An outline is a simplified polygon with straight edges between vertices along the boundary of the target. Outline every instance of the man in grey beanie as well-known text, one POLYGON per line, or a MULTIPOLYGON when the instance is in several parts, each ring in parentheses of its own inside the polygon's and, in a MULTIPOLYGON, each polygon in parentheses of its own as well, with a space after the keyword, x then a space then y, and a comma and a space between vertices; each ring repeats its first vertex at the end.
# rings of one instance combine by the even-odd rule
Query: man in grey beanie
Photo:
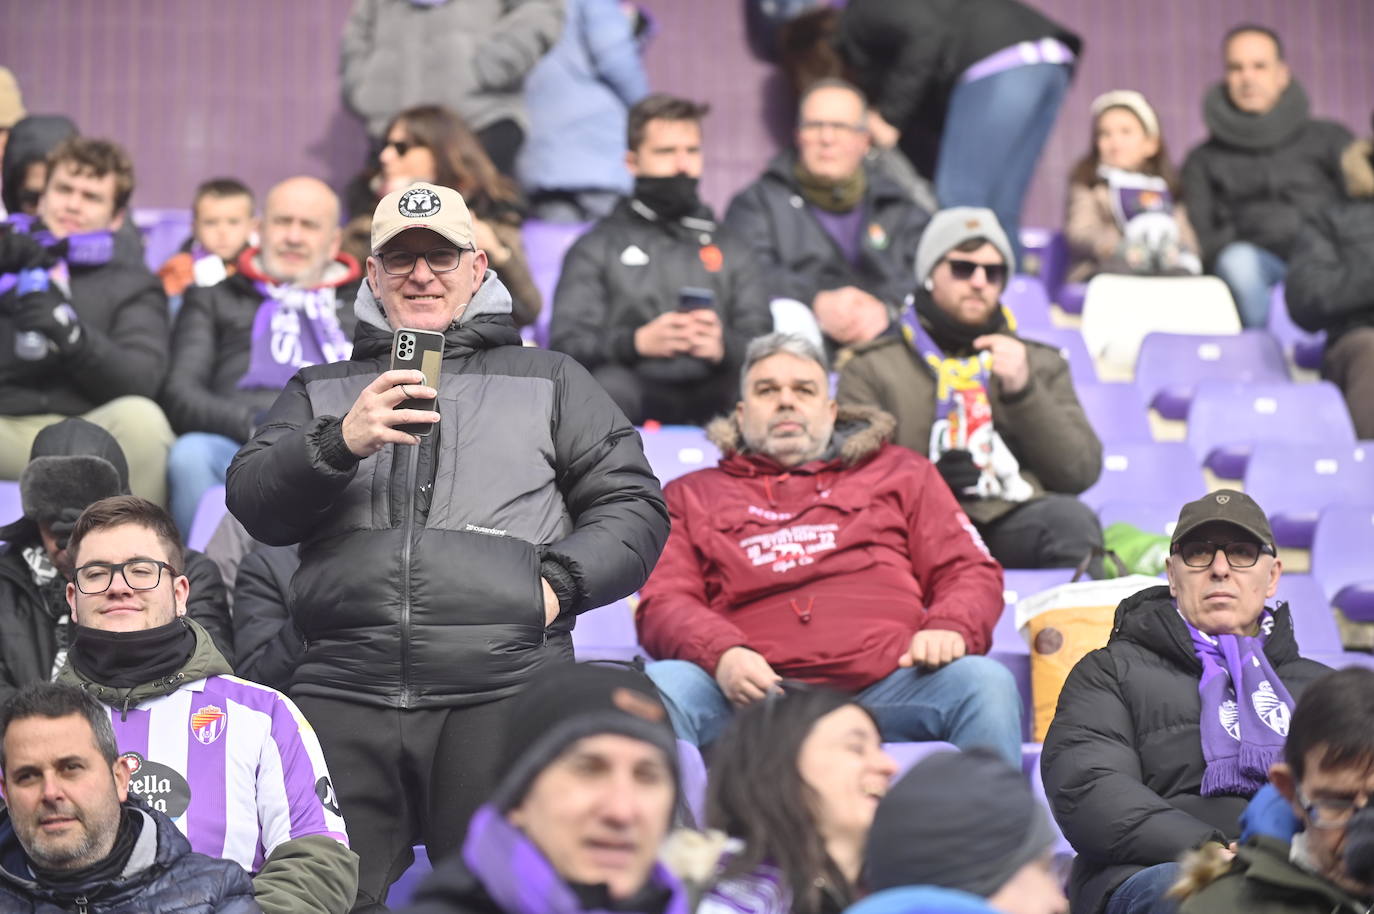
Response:
POLYGON ((975 749, 964 752, 943 752, 930 755, 901 778, 880 801, 869 835, 864 869, 872 896, 852 912, 963 910, 945 902, 936 906, 908 888, 926 886, 955 890, 985 900, 987 909, 1005 914, 1064 914, 1069 908, 1051 867, 1055 834, 1045 809, 1034 797, 1023 775, 989 750, 975 749))
POLYGON ((1011 568, 1075 567, 1102 545, 1102 531, 1093 511, 1073 497, 1095 483, 1101 470, 1102 446, 1077 400, 1065 358, 1054 347, 1018 337, 1014 317, 999 301, 1016 264, 1010 241, 990 209, 957 206, 937 213, 923 233, 915 254, 916 288, 902 311, 901 330, 855 347, 854 356, 843 366, 838 391, 839 403, 876 406, 897 418, 893 441, 931 459, 996 558, 1011 568))

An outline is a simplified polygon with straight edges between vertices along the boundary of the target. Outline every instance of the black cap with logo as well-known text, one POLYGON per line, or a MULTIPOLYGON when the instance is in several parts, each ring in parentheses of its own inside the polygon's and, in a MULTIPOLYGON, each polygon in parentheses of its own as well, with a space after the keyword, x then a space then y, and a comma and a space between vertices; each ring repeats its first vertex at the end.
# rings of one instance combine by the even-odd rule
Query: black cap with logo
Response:
POLYGON ((1184 505, 1180 513, 1170 544, 1180 543, 1192 531, 1203 525, 1214 522, 1225 523, 1238 527, 1256 538, 1261 544, 1274 547, 1274 538, 1266 514, 1250 495, 1232 489, 1220 489, 1184 505))

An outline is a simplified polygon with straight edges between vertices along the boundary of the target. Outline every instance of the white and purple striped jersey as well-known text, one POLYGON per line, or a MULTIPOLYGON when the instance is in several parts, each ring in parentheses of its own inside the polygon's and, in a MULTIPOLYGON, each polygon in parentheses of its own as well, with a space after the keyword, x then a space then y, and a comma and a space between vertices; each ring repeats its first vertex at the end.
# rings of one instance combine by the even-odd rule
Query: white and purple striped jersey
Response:
POLYGON ((280 843, 310 835, 327 835, 347 845, 347 835, 317 737, 309 723, 287 696, 269 687, 228 675, 216 675, 184 685, 175 692, 134 705, 125 714, 111 707, 110 711, 118 746, 133 772, 129 788, 172 819, 197 853, 235 861, 255 875, 280 843))

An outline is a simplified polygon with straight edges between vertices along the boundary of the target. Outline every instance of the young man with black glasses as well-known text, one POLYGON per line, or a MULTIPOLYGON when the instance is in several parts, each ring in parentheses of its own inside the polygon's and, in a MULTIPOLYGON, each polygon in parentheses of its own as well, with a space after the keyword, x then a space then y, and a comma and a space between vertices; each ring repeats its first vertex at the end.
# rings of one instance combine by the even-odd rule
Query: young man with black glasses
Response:
POLYGON ((893 441, 932 460, 995 556, 1004 566, 1016 568, 1075 567, 1102 545, 1102 531, 1093 511, 1073 497, 1095 483, 1101 470, 1102 446, 1077 400, 1066 361, 1054 347, 1022 339, 1000 299, 1016 264, 1011 243, 991 210, 961 206, 937 212, 923 234, 915 254, 917 286, 902 313, 901 330, 860 346, 842 369, 838 393, 840 404, 875 405, 897 418, 893 441))
POLYGON ((452 188, 418 183, 382 198, 373 218, 366 282, 354 306, 358 321, 351 360, 304 368, 292 379, 228 471, 228 506, 253 537, 272 546, 300 543, 300 567, 293 578, 291 615, 307 642, 290 691, 315 726, 338 779, 340 801, 362 862, 357 910, 383 910, 388 887, 403 871, 421 840, 434 858, 460 848, 468 819, 497 782, 499 747, 515 696, 553 665, 573 660, 570 633, 577 613, 618 600, 643 584, 668 535, 667 509, 633 426, 586 370, 563 354, 524 347, 511 317, 511 297, 475 244, 465 200, 452 188), (398 329, 441 332, 445 343, 437 387, 415 370, 388 370, 398 329), (434 410, 396 408, 406 399, 436 401, 434 410), (418 422, 430 427, 422 437, 399 428, 418 422))
POLYGON ((136 496, 117 496, 94 502, 77 519, 67 547, 74 570, 66 593, 76 627, 66 664, 57 681, 79 686, 108 706, 122 758, 131 771, 130 790, 173 821, 198 853, 236 861, 254 877, 254 894, 266 914, 344 913, 351 905, 357 882, 357 857, 350 850, 324 758, 312 729, 289 699, 273 689, 237 678, 204 629, 185 615, 190 583, 182 572, 184 557, 177 530, 166 511, 136 496))
MULTIPOLYGON (((1287 603, 1265 608, 1275 593, 1282 569, 1266 513, 1245 493, 1222 489, 1183 506, 1171 541, 1167 586, 1148 587, 1120 602, 1107 645, 1083 657, 1065 681, 1041 759, 1046 794, 1063 832, 1077 852, 1068 890, 1074 911, 1134 914, 1152 911, 1181 873, 1177 861, 1184 852, 1213 842, 1228 854, 1248 800, 1264 785, 1272 765, 1282 760, 1297 698, 1328 668, 1300 656, 1287 603)), ((1326 607, 1301 607, 1302 611, 1324 612, 1326 607)))

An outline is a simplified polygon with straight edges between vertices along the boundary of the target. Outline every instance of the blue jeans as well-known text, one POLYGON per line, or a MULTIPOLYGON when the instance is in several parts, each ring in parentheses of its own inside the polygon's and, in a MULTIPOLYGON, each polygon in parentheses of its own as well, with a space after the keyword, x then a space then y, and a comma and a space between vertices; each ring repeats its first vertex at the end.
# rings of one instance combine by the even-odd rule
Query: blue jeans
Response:
POLYGON ((1287 272, 1287 264, 1276 255, 1263 248, 1248 242, 1238 241, 1225 245, 1218 254, 1213 272, 1227 284, 1235 300, 1242 325, 1247 328, 1265 328, 1267 321, 1273 287, 1284 280, 1287 272))
POLYGON ((1070 68, 1065 64, 1044 63, 1022 66, 957 85, 950 95, 935 175, 935 191, 942 207, 977 206, 992 208, 1012 245, 1019 263, 1022 254, 1019 233, 1022 205, 1039 157, 1055 121, 1070 80, 1070 68))
POLYGON ((1147 867, 1135 873, 1113 891, 1107 901, 1103 914, 1173 914, 1177 909, 1177 902, 1164 897, 1165 893, 1180 877, 1180 866, 1175 861, 1147 867))
MULTIPOLYGON (((856 701, 874 713, 884 742, 942 740, 964 749, 983 745, 994 749, 1019 770, 1021 766, 1021 700, 1011 673, 999 662, 977 655, 967 656, 930 673, 902 667, 855 695, 856 701)), ((691 661, 667 660, 650 663, 646 670, 663 697, 677 736, 700 747, 709 745, 722 733, 732 714, 732 707, 711 675, 691 661)))
POLYGON ((170 490, 170 511, 183 536, 188 536, 201 498, 208 489, 225 483, 227 468, 240 447, 240 443, 227 437, 211 433, 193 432, 178 437, 172 446, 168 459, 167 473, 170 490))

